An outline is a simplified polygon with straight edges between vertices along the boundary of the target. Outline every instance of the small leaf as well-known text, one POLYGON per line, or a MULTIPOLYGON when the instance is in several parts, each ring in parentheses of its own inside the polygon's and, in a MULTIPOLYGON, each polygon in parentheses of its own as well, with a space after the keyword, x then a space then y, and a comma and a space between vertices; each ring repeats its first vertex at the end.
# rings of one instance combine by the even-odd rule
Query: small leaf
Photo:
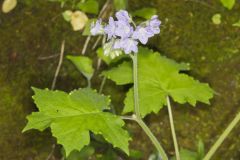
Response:
POLYGON ((127 132, 123 129, 124 121, 120 117, 107 112, 103 112, 102 110, 110 109, 109 105, 110 101, 109 98, 99 94, 92 90, 87 88, 85 89, 73 90, 70 94, 60 91, 40 90, 42 89, 33 88, 35 94, 33 97, 34 101, 40 111, 34 112, 27 117, 28 123, 23 132, 30 129, 43 129, 49 127, 51 128, 52 135, 57 138, 57 143, 62 144, 66 152, 67 158, 71 151, 75 150, 79 151, 85 146, 89 144, 90 140, 90 131, 95 134, 99 134, 103 136, 108 142, 121 149, 129 155, 128 146, 128 142, 130 138, 127 132))
POLYGON ((223 6, 230 10, 234 7, 235 3, 235 0, 220 0, 223 6))
POLYGON ((62 14, 65 21, 70 22, 71 21, 71 17, 73 13, 72 11, 68 10, 67 10, 62 13, 62 14))
POLYGON ((91 78, 93 74, 94 70, 92 66, 92 60, 90 58, 83 56, 69 56, 71 55, 67 56, 67 60, 68 58, 77 68, 87 79, 91 79, 91 78))
POLYGON ((212 18, 212 22, 217 25, 221 24, 221 14, 214 14, 212 18))
POLYGON ((198 156, 199 158, 197 159, 202 160, 204 157, 205 153, 205 149, 203 141, 200 139, 199 139, 197 147, 198 152, 198 156))
POLYGON ((112 70, 107 71, 103 71, 102 74, 103 75, 109 79, 113 80, 117 85, 122 85, 126 84, 133 83, 132 72, 132 66, 131 62, 123 62, 123 63, 114 68, 110 69, 112 70))
POLYGON ((114 0, 114 6, 117 11, 120 10, 126 10, 128 2, 128 0, 114 0))
POLYGON ((91 28, 91 24, 94 22, 96 22, 96 19, 92 19, 88 20, 88 21, 85 26, 84 30, 82 34, 84 36, 91 36, 91 31, 90 33, 91 28))
POLYGON ((137 10, 132 13, 132 16, 135 16, 140 17, 145 19, 149 19, 154 15, 156 15, 157 11, 155 8, 144 8, 137 10))
MULTIPOLYGON (((183 160, 200 160, 198 158, 198 154, 195 152, 185 149, 181 149, 180 152, 180 158, 183 160)), ((176 158, 174 157, 172 158, 170 159, 172 160, 176 160, 176 158)))
POLYGON ((97 49, 97 53, 98 57, 104 61, 105 63, 109 65, 111 63, 112 59, 111 60, 110 56, 108 56, 104 55, 104 51, 102 47, 101 47, 97 49))
POLYGON ((77 8, 87 13, 96 14, 98 14, 99 8, 99 6, 98 1, 94 0, 88 0, 84 2, 80 2, 77 4, 77 8))
POLYGON ((240 19, 239 21, 233 24, 232 26, 236 27, 240 27, 240 19))

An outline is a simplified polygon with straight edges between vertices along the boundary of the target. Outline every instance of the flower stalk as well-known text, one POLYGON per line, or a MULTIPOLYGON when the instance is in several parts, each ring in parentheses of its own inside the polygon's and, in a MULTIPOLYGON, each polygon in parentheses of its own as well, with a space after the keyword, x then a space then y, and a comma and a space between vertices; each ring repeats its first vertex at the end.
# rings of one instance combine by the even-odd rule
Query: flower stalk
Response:
POLYGON ((160 143, 157 139, 153 134, 146 124, 144 122, 141 117, 139 105, 138 85, 138 58, 137 53, 134 53, 134 55, 131 55, 131 57, 133 61, 133 70, 134 88, 134 113, 135 113, 132 117, 133 121, 134 119, 144 131, 152 142, 154 146, 155 146, 159 153, 162 159, 163 160, 168 160, 168 158, 163 148, 160 143))

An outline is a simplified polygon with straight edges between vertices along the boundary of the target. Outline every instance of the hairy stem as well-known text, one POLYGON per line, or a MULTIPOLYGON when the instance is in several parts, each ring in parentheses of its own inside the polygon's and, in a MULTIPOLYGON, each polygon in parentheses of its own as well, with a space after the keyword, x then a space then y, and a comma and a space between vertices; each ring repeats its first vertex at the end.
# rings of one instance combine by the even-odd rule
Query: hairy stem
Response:
POLYGON ((168 158, 164 150, 161 145, 158 141, 157 139, 153 134, 146 124, 145 124, 143 120, 141 119, 136 118, 136 120, 137 122, 147 135, 150 139, 158 151, 162 159, 163 160, 168 160, 168 158))
POLYGON ((168 158, 165 152, 160 143, 157 139, 153 134, 146 124, 144 122, 141 117, 139 105, 138 85, 138 57, 136 52, 133 56, 131 54, 131 57, 133 61, 133 70, 134 88, 134 113, 135 113, 132 117, 132 119, 136 121, 144 131, 150 139, 158 151, 162 159, 163 160, 168 160, 168 158))
POLYGON ((173 140, 174 144, 174 147, 176 156, 176 160, 180 160, 180 155, 179 151, 178 144, 176 136, 175 128, 174 125, 172 111, 169 97, 168 95, 166 99, 167 100, 167 104, 169 115, 170 124, 172 135, 173 140))
POLYGON ((141 119, 139 106, 139 102, 138 87, 138 55, 136 52, 132 58, 133 60, 133 71, 134 87, 134 111, 138 119, 141 119))
POLYGON ((88 86, 86 87, 91 88, 91 78, 87 78, 87 82, 88 86))
POLYGON ((217 140, 215 143, 210 149, 206 155, 203 159, 204 160, 210 160, 210 159, 216 151, 227 137, 232 130, 237 124, 240 120, 240 112, 239 112, 232 121, 227 127, 222 134, 217 140))

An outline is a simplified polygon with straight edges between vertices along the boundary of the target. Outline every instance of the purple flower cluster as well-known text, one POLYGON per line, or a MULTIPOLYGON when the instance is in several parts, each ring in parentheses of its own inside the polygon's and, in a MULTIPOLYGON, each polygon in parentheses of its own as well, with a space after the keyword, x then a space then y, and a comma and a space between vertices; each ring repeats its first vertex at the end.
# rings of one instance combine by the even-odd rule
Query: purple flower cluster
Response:
POLYGON ((138 44, 140 41, 143 45, 147 43, 149 38, 153 37, 155 34, 159 34, 160 33, 160 29, 161 21, 159 20, 157 15, 151 16, 153 17, 149 20, 140 24, 139 26, 136 26, 134 22, 132 20, 127 11, 121 10, 116 13, 116 15, 117 21, 115 21, 113 17, 110 17, 109 20, 108 24, 104 26, 101 21, 102 20, 98 20, 95 24, 93 23, 91 27, 91 34, 94 35, 106 35, 109 42, 108 43, 110 44, 111 50, 121 50, 128 54, 132 52, 137 53, 138 51, 138 44))

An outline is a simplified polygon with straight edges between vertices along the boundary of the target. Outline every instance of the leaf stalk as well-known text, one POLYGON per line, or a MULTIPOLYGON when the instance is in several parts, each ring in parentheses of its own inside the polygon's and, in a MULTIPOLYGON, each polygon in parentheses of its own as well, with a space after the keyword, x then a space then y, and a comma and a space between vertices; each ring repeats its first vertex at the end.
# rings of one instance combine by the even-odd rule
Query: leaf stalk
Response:
POLYGON ((168 95, 166 99, 167 103, 167 106, 169 114, 170 125, 172 134, 173 141, 174 143, 174 147, 176 156, 176 160, 180 160, 180 154, 177 140, 176 135, 175 129, 174 125, 172 112, 170 100, 168 95))

